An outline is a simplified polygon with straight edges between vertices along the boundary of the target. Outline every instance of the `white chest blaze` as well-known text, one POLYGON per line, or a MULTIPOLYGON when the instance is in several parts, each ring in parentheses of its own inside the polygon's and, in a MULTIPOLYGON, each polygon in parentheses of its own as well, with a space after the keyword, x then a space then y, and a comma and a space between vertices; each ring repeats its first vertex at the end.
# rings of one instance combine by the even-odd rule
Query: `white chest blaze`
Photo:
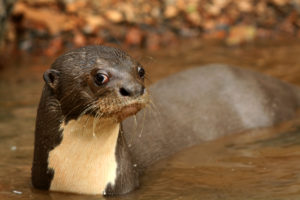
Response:
POLYGON ((69 121, 67 125, 63 124, 61 127, 63 131, 62 136, 62 142, 49 153, 48 163, 48 167, 54 169, 54 176, 49 190, 89 194, 102 194, 108 184, 114 185, 117 172, 117 165, 115 153, 120 125, 110 120, 96 120, 94 117, 84 116, 79 119, 69 121))

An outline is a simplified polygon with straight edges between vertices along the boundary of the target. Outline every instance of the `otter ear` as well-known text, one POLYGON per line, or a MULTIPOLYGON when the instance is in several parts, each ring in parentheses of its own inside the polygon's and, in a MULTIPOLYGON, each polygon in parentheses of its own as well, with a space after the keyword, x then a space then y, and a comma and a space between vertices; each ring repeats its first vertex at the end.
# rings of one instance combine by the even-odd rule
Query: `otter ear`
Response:
POLYGON ((44 73, 43 78, 46 84, 52 88, 52 89, 56 89, 57 85, 58 85, 59 77, 59 72, 57 70, 51 69, 49 69, 45 72, 44 73))

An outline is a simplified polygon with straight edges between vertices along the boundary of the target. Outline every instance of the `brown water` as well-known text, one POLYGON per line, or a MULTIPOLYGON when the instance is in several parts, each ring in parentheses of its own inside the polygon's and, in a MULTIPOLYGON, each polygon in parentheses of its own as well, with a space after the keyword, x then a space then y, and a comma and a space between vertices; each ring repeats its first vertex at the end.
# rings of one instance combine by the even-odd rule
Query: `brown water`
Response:
MULTIPOLYGON (((197 199, 214 200, 218 199, 227 200, 270 199, 274 200, 285 199, 300 199, 300 120, 295 119, 272 128, 262 129, 230 136, 214 141, 202 144, 179 153, 166 160, 162 160, 146 172, 141 181, 141 187, 130 194, 113 199, 197 199)), ((42 73, 54 59, 48 58, 33 58, 27 57, 15 62, 0 74, 0 199, 70 199, 74 200, 89 199, 101 199, 101 196, 88 196, 46 192, 33 189, 30 183, 30 171, 32 159, 34 123, 36 110, 42 87, 42 73)), ((131 52, 135 57, 140 59, 149 73, 150 79, 154 82, 168 75, 199 64, 216 63, 226 63, 254 69, 292 83, 300 85, 300 41, 292 41, 288 42, 267 42, 236 48, 230 48, 215 44, 201 44, 193 42, 185 44, 185 47, 152 53, 131 52)))

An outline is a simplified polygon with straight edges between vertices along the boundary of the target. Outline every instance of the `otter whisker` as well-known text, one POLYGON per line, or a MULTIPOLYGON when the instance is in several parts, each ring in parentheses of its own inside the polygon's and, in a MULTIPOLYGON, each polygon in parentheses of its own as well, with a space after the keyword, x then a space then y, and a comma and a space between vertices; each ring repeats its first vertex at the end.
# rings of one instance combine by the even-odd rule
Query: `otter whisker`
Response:
POLYGON ((69 90, 68 94, 65 94, 61 100, 60 98, 60 103, 64 103, 64 101, 68 99, 68 96, 69 98, 72 94, 72 100, 74 96, 77 96, 75 95, 74 95, 74 91, 76 91, 76 87, 75 87, 70 91, 69 90))
MULTIPOLYGON (((78 117, 79 117, 79 118, 83 115, 89 110, 93 103, 91 103, 87 104, 84 108, 84 110, 80 113, 78 117)), ((78 105, 74 107, 67 113, 64 115, 66 116, 70 115, 72 112, 80 107, 82 107, 82 105, 78 105)))
POLYGON ((146 111, 147 111, 146 109, 143 113, 143 117, 141 130, 139 136, 140 138, 142 135, 145 123, 146 115, 146 111))
POLYGON ((155 104, 151 97, 149 97, 149 105, 148 103, 149 106, 152 110, 160 115, 161 115, 160 111, 155 104))
POLYGON ((95 111, 96 107, 94 104, 94 102, 93 102, 89 104, 85 107, 85 109, 80 113, 79 117, 83 116, 84 115, 89 111, 93 111, 91 112, 95 111))
POLYGON ((92 132, 93 136, 93 137, 97 137, 95 131, 97 124, 98 121, 99 123, 99 118, 100 120, 103 114, 99 112, 101 111, 97 110, 94 118, 93 119, 93 134, 92 132))
POLYGON ((158 125, 159 126, 161 126, 160 121, 158 118, 160 116, 161 116, 160 110, 157 107, 153 101, 152 98, 149 97, 149 101, 148 102, 150 103, 146 104, 146 105, 144 110, 146 111, 150 111, 150 114, 154 119, 158 125))
POLYGON ((94 117, 93 120, 93 130, 92 128, 93 131, 92 133, 94 138, 95 136, 96 138, 95 129, 96 126, 97 120, 95 124, 96 117, 94 117))
POLYGON ((135 137, 136 137, 138 130, 137 131, 138 128, 137 117, 135 114, 133 117, 134 129, 134 133, 131 138, 131 144, 133 139, 135 137))

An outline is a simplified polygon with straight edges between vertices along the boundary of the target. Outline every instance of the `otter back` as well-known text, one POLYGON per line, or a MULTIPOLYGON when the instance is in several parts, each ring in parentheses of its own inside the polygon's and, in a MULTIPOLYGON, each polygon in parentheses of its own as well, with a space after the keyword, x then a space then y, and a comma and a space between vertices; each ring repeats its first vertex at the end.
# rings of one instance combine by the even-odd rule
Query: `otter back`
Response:
POLYGON ((160 81, 150 87, 150 92, 154 106, 145 109, 137 114, 137 127, 134 118, 130 118, 124 121, 123 125, 126 138, 129 144, 131 153, 136 163, 142 167, 146 167, 159 159, 167 156, 183 148, 230 134, 239 132, 254 128, 270 126, 293 117, 299 107, 299 96, 300 92, 299 88, 283 82, 277 79, 249 70, 222 65, 211 65, 207 66, 194 68, 174 75, 160 81))

